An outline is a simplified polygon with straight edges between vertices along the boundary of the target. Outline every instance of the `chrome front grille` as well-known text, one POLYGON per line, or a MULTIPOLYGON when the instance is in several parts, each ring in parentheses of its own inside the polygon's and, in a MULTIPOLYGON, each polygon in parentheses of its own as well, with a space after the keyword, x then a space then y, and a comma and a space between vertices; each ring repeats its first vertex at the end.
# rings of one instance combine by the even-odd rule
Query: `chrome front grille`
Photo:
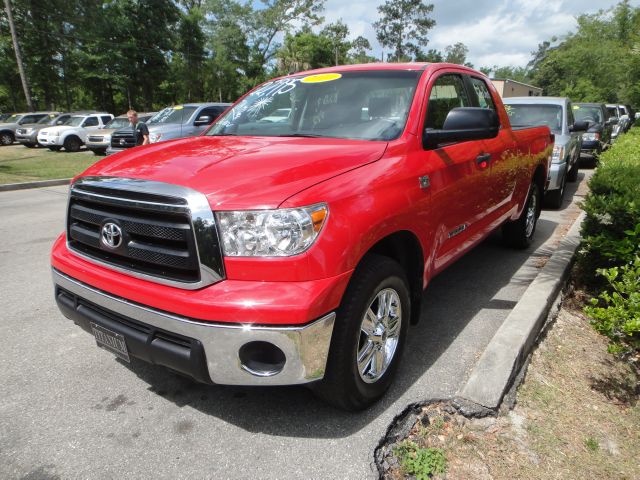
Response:
POLYGON ((67 216, 67 243, 71 250, 88 259, 126 273, 153 281, 189 289, 201 288, 224 278, 224 269, 219 239, 214 218, 205 196, 188 188, 157 182, 109 177, 84 177, 71 186, 67 216), (109 228, 116 228, 119 232, 117 245, 109 244, 105 231, 109 228))

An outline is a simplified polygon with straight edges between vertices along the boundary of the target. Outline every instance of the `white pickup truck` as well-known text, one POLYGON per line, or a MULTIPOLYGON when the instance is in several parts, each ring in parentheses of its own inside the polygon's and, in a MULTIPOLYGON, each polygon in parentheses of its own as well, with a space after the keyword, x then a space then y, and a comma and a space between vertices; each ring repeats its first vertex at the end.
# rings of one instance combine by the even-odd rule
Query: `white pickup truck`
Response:
POLYGON ((42 129, 38 134, 37 139, 38 143, 49 148, 50 150, 57 151, 64 147, 66 151, 73 152, 77 152, 86 141, 88 134, 93 131, 101 128, 114 118, 113 114, 101 113, 91 113, 93 114, 74 115, 63 125, 42 129))

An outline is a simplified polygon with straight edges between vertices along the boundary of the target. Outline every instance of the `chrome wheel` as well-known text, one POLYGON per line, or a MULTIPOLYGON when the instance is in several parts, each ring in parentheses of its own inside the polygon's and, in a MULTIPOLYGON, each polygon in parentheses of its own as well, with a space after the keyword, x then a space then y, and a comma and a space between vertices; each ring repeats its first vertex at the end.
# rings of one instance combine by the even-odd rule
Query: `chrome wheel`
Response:
POLYGON ((386 288, 378 293, 367 309, 361 323, 358 350, 356 359, 358 372, 362 380, 367 383, 374 383, 382 377, 394 359, 399 341, 402 321, 402 309, 399 295, 394 289, 386 288))
POLYGON ((0 143, 5 146, 11 145, 13 142, 13 138, 10 134, 6 133, 7 134, 2 134, 0 137, 0 143))
POLYGON ((535 227, 536 221, 538 197, 536 193, 532 192, 529 200, 527 209, 526 214, 525 233, 526 237, 530 237, 533 233, 535 227))

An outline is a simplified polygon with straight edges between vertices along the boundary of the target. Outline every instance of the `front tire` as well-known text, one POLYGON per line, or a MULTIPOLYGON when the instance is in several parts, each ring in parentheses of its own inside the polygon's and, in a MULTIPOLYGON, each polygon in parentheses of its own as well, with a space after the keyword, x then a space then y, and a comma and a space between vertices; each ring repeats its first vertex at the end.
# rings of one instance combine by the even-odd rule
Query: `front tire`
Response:
POLYGON ((578 155, 578 158, 574 163, 573 167, 571 168, 567 174, 567 181, 569 182, 573 182, 577 181, 578 177, 579 169, 580 158, 578 155))
POLYGON ((502 228, 503 238, 506 244, 511 247, 521 249, 528 248, 532 242, 540 213, 541 193, 538 185, 532 181, 525 206, 520 216, 517 220, 505 223, 502 228))
POLYGON ((560 187, 560 188, 548 192, 545 196, 545 204, 551 208, 556 209, 560 209, 563 203, 567 180, 568 172, 564 172, 560 187))
POLYGON ((367 255, 354 273, 337 313, 325 376, 319 383, 312 386, 315 392, 328 403, 345 410, 353 411, 365 409, 382 397, 391 384, 395 376, 405 343, 411 310, 408 282, 404 271, 398 263, 387 257, 376 255, 367 255))
POLYGON ((81 145, 82 147, 82 143, 79 138, 75 137, 68 137, 64 142, 64 147, 67 152, 79 152, 81 145))
POLYGON ((4 146, 8 146, 13 144, 14 142, 14 137, 12 133, 10 132, 4 132, 0 133, 0 145, 4 146))

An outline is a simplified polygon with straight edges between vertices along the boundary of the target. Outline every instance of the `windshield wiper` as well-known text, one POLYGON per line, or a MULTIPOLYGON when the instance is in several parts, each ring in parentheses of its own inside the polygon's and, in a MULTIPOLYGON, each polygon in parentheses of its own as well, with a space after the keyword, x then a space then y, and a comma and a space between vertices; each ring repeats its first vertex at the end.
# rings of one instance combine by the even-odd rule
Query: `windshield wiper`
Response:
POLYGON ((281 134, 276 136, 281 137, 296 137, 315 138, 330 138, 324 135, 323 135, 308 133, 292 133, 288 134, 281 134))

